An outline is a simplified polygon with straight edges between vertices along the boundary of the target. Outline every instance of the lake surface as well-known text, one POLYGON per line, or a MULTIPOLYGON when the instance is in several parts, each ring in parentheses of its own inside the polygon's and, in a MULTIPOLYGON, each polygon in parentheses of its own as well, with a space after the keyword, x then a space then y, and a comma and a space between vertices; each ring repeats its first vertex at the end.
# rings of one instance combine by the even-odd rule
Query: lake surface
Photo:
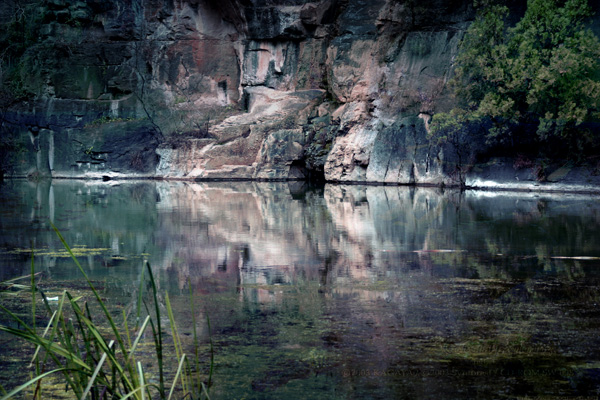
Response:
MULTIPOLYGON (((596 398, 600 391, 600 198, 586 195, 465 191, 383 186, 310 186, 300 183, 222 182, 218 183, 58 181, 52 182, 9 181, 0 186, 0 280, 30 273, 31 248, 35 248, 35 269, 42 272, 42 283, 51 290, 81 285, 81 277, 48 222, 52 219, 94 281, 101 282, 103 296, 117 309, 130 307, 146 259, 153 267, 161 291, 169 290, 184 333, 192 330, 188 300, 191 287, 200 322, 207 313, 211 323, 210 335, 205 322, 197 323, 203 343, 214 342, 215 372, 211 399, 253 399, 438 398, 461 399, 484 398, 567 397, 596 398)), ((13 345, 14 339, 1 336, 2 347, 13 345)), ((11 387, 5 372, 0 384, 11 387)), ((0 355, 8 369, 10 358, 0 355)))

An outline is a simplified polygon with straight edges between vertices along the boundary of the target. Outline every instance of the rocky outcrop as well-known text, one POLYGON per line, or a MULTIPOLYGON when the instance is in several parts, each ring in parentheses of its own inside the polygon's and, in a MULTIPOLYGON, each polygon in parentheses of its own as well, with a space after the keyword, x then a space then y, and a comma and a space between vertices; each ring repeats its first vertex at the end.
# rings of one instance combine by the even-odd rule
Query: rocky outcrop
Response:
POLYGON ((305 173, 302 168, 294 166, 302 163, 305 135, 301 127, 303 122, 307 121, 310 111, 323 95, 322 90, 310 90, 290 92, 284 92, 262 86, 248 88, 246 92, 249 112, 231 116, 210 128, 211 137, 207 139, 187 140, 179 147, 168 143, 157 150, 161 158, 156 173, 161 176, 171 176, 184 178, 219 179, 305 179, 305 173))
MULTIPOLYGON (((37 39, 24 42, 18 79, 29 100, 2 103, 2 135, 13 138, 3 154, 3 169, 16 175, 35 174, 78 177, 135 175, 183 179, 300 179, 316 176, 330 181, 441 185, 478 185, 485 181, 476 165, 489 163, 479 157, 485 144, 471 141, 440 146, 428 139, 428 125, 433 114, 450 109, 453 103, 447 85, 460 40, 474 15, 470 0, 433 0, 424 5, 412 0, 287 0, 142 0, 87 0, 73 3, 63 0, 32 1, 31 18, 38 24, 27 27, 37 39)), ((1 11, 3 25, 11 29, 15 10, 6 4, 1 11)), ((510 6, 521 14, 521 6, 510 6)))

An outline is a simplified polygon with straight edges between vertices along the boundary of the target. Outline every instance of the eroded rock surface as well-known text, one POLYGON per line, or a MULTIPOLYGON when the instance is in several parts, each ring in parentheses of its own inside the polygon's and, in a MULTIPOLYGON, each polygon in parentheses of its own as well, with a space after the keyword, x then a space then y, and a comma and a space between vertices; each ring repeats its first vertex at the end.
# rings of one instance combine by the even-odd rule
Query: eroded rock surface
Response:
MULTIPOLYGON (((435 113, 449 110, 454 105, 447 86, 459 43, 474 15, 470 0, 417 2, 410 0, 268 0, 119 0, 67 2, 63 0, 30 1, 32 14, 39 22, 33 30, 38 39, 28 43, 21 57, 20 83, 29 96, 27 101, 2 101, 2 134, 13 138, 3 161, 3 171, 17 175, 36 174, 58 176, 148 176, 184 179, 301 179, 319 177, 331 181, 442 185, 476 185, 486 181, 476 165, 489 163, 478 158, 484 143, 456 143, 440 146, 428 138, 429 121, 435 113)), ((1 23, 8 28, 16 6, 3 5, 1 23)), ((510 183, 518 180, 519 170, 509 165, 507 172, 510 183)))

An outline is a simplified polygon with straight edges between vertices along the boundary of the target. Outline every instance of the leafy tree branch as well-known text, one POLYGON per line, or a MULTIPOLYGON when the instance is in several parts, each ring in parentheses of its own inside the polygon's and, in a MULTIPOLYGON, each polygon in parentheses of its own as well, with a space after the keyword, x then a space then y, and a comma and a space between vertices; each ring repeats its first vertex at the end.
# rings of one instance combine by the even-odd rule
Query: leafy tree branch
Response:
POLYGON ((432 123, 432 134, 439 139, 458 131, 457 125, 475 122, 488 125, 487 140, 505 141, 512 139, 519 126, 533 125, 537 134, 533 139, 542 142, 546 140, 559 140, 571 146, 571 151, 581 148, 599 136, 581 130, 582 123, 600 120, 600 41, 585 24, 591 13, 587 0, 529 0, 525 15, 514 27, 507 27, 508 7, 489 0, 474 3, 479 9, 476 18, 465 34, 455 62, 455 74, 452 83, 459 105, 453 112, 434 115, 432 123))

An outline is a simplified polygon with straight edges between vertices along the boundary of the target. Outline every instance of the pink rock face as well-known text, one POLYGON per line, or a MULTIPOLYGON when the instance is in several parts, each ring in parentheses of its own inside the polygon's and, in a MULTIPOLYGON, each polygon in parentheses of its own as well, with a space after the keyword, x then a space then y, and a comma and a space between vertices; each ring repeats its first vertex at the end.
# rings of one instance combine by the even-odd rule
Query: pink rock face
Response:
MULTIPOLYGON (((4 115, 16 135, 28 140, 30 131, 51 132, 55 141, 41 140, 18 160, 17 175, 33 172, 58 176, 91 176, 81 163, 92 163, 86 149, 102 154, 119 145, 107 129, 82 129, 96 123, 136 119, 135 127, 122 123, 117 129, 131 130, 132 146, 140 148, 145 162, 129 154, 116 164, 95 162, 93 176, 139 173, 165 178, 297 179, 310 175, 336 181, 445 185, 464 183, 477 147, 443 148, 428 140, 429 121, 434 114, 454 107, 447 86, 460 40, 473 16, 470 0, 435 0, 426 3, 392 0, 249 1, 147 0, 138 9, 125 0, 108 0, 104 2, 40 2, 45 22, 39 29, 39 41, 26 50, 22 65, 29 78, 22 86, 37 96, 35 103, 22 103, 4 115), (60 160, 59 154, 69 154, 64 163, 44 160, 60 160), (73 141, 59 140, 67 135, 73 141)), ((10 5, 3 5, 0 14, 10 16, 10 5)))
MULTIPOLYGON (((343 7, 331 1, 309 2, 296 5, 242 6, 236 1, 225 2, 215 10, 219 11, 236 9, 235 18, 222 21, 233 21, 235 34, 212 34, 205 27, 202 40, 191 40, 192 45, 170 44, 169 68, 174 69, 171 59, 190 50, 192 58, 173 80, 181 83, 168 86, 189 88, 196 104, 241 104, 247 113, 233 115, 212 125, 210 131, 214 141, 194 153, 181 149, 186 155, 178 158, 194 164, 195 168, 164 167, 156 172, 186 170, 189 177, 226 176, 235 169, 236 176, 270 179, 285 179, 299 176, 292 168, 303 164, 320 169, 325 179, 339 181, 437 184, 446 182, 443 166, 434 164, 440 150, 433 145, 425 153, 402 150, 403 158, 396 161, 397 152, 386 154, 374 147, 384 131, 403 118, 432 114, 451 105, 444 90, 460 36, 454 32, 463 30, 468 13, 462 8, 453 9, 438 1, 427 11, 415 5, 380 0, 368 3, 351 1, 343 7), (189 77, 194 69, 213 85, 194 92, 189 77), (321 89, 326 96, 308 101, 299 93, 307 89, 321 89), (428 165, 419 169, 415 157, 426 158, 428 165), (326 126, 312 124, 315 118, 329 120, 326 126), (219 85, 227 87, 225 94, 218 94, 219 85)), ((426 128, 427 119, 416 119, 416 132, 426 128)), ((218 24, 204 16, 202 26, 215 28, 218 24)), ((187 109, 193 114, 202 114, 201 110, 187 109)))

